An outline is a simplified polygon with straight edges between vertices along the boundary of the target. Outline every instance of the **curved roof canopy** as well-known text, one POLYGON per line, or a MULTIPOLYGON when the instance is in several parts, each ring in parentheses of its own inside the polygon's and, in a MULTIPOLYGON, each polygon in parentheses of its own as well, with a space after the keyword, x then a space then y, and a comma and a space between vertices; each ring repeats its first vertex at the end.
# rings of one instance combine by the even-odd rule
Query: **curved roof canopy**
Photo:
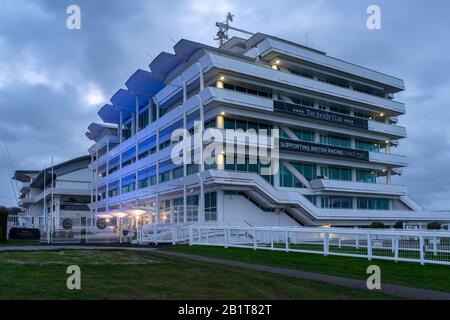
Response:
POLYGON ((181 39, 174 47, 175 54, 181 59, 185 61, 189 59, 195 52, 208 46, 205 45, 200 43, 199 43, 191 41, 185 39, 181 39))
POLYGON ((106 123, 117 124, 119 124, 120 119, 120 115, 118 111, 112 105, 108 104, 107 104, 102 107, 98 113, 98 114, 102 120, 106 123))
POLYGON ((155 78, 160 81, 164 81, 169 73, 177 67, 183 61, 175 55, 166 52, 162 52, 154 59, 150 65, 150 68, 155 78))
POLYGON ((135 95, 132 94, 128 91, 124 89, 119 89, 113 96, 110 100, 114 106, 116 110, 121 111, 125 111, 134 112, 136 107, 136 100, 135 95))
POLYGON ((106 130, 117 130, 117 126, 113 125, 102 124, 96 123, 92 123, 88 128, 89 131, 84 134, 91 140, 95 140, 106 130))
POLYGON ((160 90, 164 88, 165 84, 154 77, 152 73, 147 71, 141 70, 137 70, 129 79, 126 83, 126 86, 131 93, 141 96, 144 96, 148 98, 152 97, 157 94, 160 90))

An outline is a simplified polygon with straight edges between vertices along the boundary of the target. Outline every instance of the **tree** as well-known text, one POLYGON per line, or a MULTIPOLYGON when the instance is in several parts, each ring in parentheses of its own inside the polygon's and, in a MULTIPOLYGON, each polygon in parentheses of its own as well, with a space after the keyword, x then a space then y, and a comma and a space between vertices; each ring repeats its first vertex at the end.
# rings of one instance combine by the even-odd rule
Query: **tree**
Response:
POLYGON ((403 229, 404 227, 404 222, 402 221, 397 221, 394 226, 395 229, 403 229))
POLYGON ((385 229, 386 227, 384 223, 377 221, 375 221, 371 223, 370 228, 373 229, 385 229))
POLYGON ((6 207, 0 206, 0 242, 2 241, 6 241, 7 237, 7 226, 8 214, 8 210, 6 207))
POLYGON ((441 230, 442 227, 440 223, 436 222, 432 222, 428 224, 427 227, 428 230, 441 230))

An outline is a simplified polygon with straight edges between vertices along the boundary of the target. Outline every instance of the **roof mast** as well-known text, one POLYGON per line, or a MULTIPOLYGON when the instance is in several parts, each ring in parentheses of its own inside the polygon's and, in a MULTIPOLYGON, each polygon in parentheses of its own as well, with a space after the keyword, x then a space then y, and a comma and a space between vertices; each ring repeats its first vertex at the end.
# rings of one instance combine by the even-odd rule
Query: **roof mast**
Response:
POLYGON ((234 15, 232 15, 229 11, 224 22, 216 22, 216 26, 220 29, 217 33, 216 38, 214 38, 214 40, 219 41, 219 47, 221 47, 224 43, 228 41, 229 39, 228 30, 232 30, 252 36, 254 35, 254 33, 241 29, 230 26, 230 22, 233 22, 234 15))

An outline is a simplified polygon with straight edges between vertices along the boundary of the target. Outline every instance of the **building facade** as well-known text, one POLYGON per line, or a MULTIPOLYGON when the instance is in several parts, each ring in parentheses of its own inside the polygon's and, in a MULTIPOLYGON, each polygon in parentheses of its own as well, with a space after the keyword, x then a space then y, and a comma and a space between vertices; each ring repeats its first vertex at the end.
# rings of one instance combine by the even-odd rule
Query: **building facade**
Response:
MULTIPOLYGON (((179 41, 174 47, 174 54, 163 52, 150 64, 151 71, 137 70, 126 83, 126 89, 120 89, 98 113, 103 123, 92 123, 86 136, 94 142, 89 151, 91 155, 91 209, 93 215, 102 216, 113 213, 130 214, 136 211, 145 212, 149 223, 164 224, 211 223, 262 226, 366 226, 377 220, 391 226, 397 222, 424 223, 431 221, 450 222, 449 213, 427 211, 410 197, 405 186, 395 184, 395 179, 407 165, 406 157, 396 153, 396 148, 407 135, 405 128, 399 125, 399 118, 406 113, 405 105, 394 98, 395 94, 405 89, 403 80, 328 56, 323 52, 271 36, 258 33, 248 39, 233 38, 218 48, 186 40, 179 41), (180 164, 173 161, 172 150, 198 133, 202 138, 208 129, 242 131, 251 134, 267 134, 278 149, 280 168, 267 175, 270 156, 253 156, 244 151, 229 154, 228 150, 211 154, 214 163, 184 161, 180 164), (175 129, 186 129, 176 142, 172 136, 175 129)), ((212 139, 191 147, 193 157, 205 158, 205 152, 212 139)), ((185 161, 189 156, 185 148, 182 153, 185 161)))
POLYGON ((66 219, 71 219, 71 223, 81 223, 81 219, 90 217, 90 211, 88 206, 91 200, 90 193, 90 186, 91 180, 90 171, 88 167, 90 163, 90 155, 69 160, 63 163, 57 164, 52 168, 47 168, 41 171, 35 170, 16 170, 13 178, 21 183, 19 206, 23 209, 23 213, 21 213, 17 224, 26 227, 44 228, 46 224, 56 229, 61 227, 62 222, 66 219))

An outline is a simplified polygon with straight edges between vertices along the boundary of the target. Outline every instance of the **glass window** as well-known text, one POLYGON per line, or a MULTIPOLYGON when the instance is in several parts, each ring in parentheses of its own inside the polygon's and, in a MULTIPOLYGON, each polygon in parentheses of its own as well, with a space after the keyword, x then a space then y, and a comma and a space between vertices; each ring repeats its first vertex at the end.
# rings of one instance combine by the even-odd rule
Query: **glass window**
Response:
POLYGON ((355 143, 356 149, 361 150, 373 152, 380 152, 380 145, 379 143, 362 140, 356 140, 355 143))
POLYGON ((321 206, 322 208, 341 209, 351 209, 352 207, 352 199, 351 197, 327 196, 323 196, 325 197, 321 197, 321 206))
POLYGON ((357 199, 358 209, 367 210, 389 210, 389 199, 375 198, 359 198, 357 199))
POLYGON ((350 139, 345 137, 336 136, 328 135, 320 135, 320 143, 325 145, 329 145, 339 147, 350 148, 351 144, 350 139))
POLYGON ((357 182, 368 183, 376 183, 377 175, 375 171, 373 170, 357 169, 356 174, 357 172, 357 182))
POLYGON ((211 193, 206 193, 205 196, 205 221, 217 221, 217 195, 216 191, 211 193))
POLYGON ((321 169, 321 175, 331 180, 346 181, 351 181, 352 179, 351 169, 349 168, 336 167, 328 166, 322 166, 321 169))

